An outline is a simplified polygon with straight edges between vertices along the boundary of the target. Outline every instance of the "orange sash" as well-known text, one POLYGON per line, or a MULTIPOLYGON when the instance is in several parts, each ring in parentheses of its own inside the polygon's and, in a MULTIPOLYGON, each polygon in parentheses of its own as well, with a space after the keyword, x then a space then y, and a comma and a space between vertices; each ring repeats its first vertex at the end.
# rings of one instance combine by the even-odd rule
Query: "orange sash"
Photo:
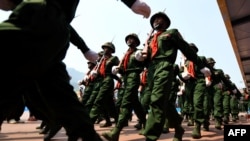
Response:
POLYGON ((157 40, 158 36, 163 32, 159 31, 161 32, 157 32, 154 36, 151 42, 151 46, 152 52, 151 59, 155 56, 158 50, 158 41, 157 40))

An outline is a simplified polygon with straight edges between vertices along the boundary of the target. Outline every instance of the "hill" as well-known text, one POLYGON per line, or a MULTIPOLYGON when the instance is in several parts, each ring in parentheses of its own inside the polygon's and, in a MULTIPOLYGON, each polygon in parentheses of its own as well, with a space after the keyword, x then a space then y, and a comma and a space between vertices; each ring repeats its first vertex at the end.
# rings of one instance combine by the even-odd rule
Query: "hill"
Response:
POLYGON ((71 80, 70 81, 71 85, 73 85, 75 91, 79 90, 79 87, 77 83, 78 83, 78 81, 83 79, 85 75, 85 73, 79 71, 73 68, 67 68, 67 70, 70 76, 71 76, 71 80))

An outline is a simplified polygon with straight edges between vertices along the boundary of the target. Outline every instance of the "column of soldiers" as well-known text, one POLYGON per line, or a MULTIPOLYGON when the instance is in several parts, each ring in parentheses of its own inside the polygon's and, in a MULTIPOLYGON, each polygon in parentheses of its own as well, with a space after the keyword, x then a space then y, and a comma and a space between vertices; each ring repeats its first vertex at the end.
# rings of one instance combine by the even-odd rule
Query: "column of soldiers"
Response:
MULTIPOLYGON (((174 70, 174 63, 176 59, 178 48, 190 60, 192 60, 198 67, 197 72, 198 70, 202 76, 210 76, 210 71, 202 59, 197 56, 197 52, 183 39, 177 29, 167 29, 170 25, 170 20, 166 14, 162 12, 158 12, 151 17, 150 23, 154 32, 152 32, 146 41, 142 50, 136 48, 141 43, 137 35, 133 33, 125 37, 126 43, 129 47, 128 51, 118 64, 113 64, 113 68, 107 68, 109 73, 112 71, 113 75, 118 73, 122 75, 124 86, 124 91, 121 102, 118 118, 115 123, 115 127, 109 132, 106 132, 101 135, 108 140, 113 141, 118 141, 120 133, 126 124, 133 109, 138 118, 141 129, 139 133, 145 136, 147 141, 153 141, 158 139, 163 132, 167 133, 169 128, 175 128, 175 133, 173 139, 175 141, 180 141, 185 131, 182 126, 182 116, 177 112, 175 104, 176 98, 177 88, 173 83, 177 74, 174 70), (145 99, 141 94, 143 100, 139 101, 138 92, 140 84, 140 75, 145 67, 147 71, 147 81, 143 93, 147 95, 145 99), (172 84, 174 87, 176 92, 173 91, 172 84)), ((90 115, 94 124, 101 110, 95 110, 96 108, 92 106, 90 115), (95 111, 94 116, 92 111, 95 111)), ((106 92, 106 96, 112 92, 110 91, 106 92)), ((101 74, 100 69, 97 73, 101 74)), ((203 121, 199 121, 201 125, 203 121)), ((113 84, 110 85, 114 88, 113 84)), ((103 85, 99 88, 102 89, 103 85)), ((205 84, 205 78, 204 80, 204 86, 205 84)))
POLYGON ((146 41, 143 50, 134 48, 140 45, 140 40, 136 34, 130 34, 125 37, 126 43, 129 47, 128 51, 118 65, 112 68, 112 72, 115 76, 118 72, 122 77, 123 88, 124 92, 119 95, 119 102, 118 119, 115 123, 115 127, 110 132, 106 132, 102 134, 107 140, 118 141, 120 132, 127 124, 133 109, 138 118, 138 123, 134 128, 141 129, 139 134, 144 135, 147 141, 157 140, 161 133, 168 133, 170 128, 175 128, 175 133, 173 140, 177 141, 182 140, 182 136, 185 131, 181 125, 183 118, 182 116, 187 115, 188 119, 188 126, 194 126, 191 136, 195 139, 201 138, 201 125, 204 131, 209 131, 211 116, 215 117, 215 128, 221 130, 223 123, 228 125, 230 112, 235 121, 238 115, 237 108, 234 103, 239 97, 239 90, 230 80, 229 76, 220 69, 214 67, 215 62, 213 58, 202 56, 198 56, 198 47, 193 43, 187 43, 181 36, 177 29, 166 30, 170 24, 170 20, 165 13, 159 12, 152 16, 150 20, 152 27, 159 31, 152 34, 151 38, 146 41), (172 62, 175 62, 176 50, 165 50, 159 46, 167 46, 166 42, 173 41, 178 41, 177 43, 184 46, 183 48, 179 46, 177 48, 181 50, 186 58, 184 67, 179 66, 178 71, 174 73, 171 71, 177 69, 170 69, 170 65, 174 68, 179 65, 173 65, 172 62), (177 96, 177 92, 180 90, 180 84, 184 85, 186 89, 182 90, 183 95, 179 95, 178 97, 184 101, 181 113, 177 113, 175 104, 177 96), (147 71, 147 81, 138 79, 141 72, 141 76, 145 70, 147 71), (175 82, 179 82, 176 89, 169 88, 175 81, 177 74, 179 78, 175 82), (156 43, 153 38, 158 39, 158 47, 156 53, 153 47, 156 43), (145 53, 145 46, 148 46, 145 53), (140 92, 139 99, 138 98, 138 92, 140 92), (154 129, 154 133, 150 131, 154 129), (161 43, 159 40, 164 40, 161 43), (165 73, 163 71, 170 71, 165 73), (146 118, 146 113, 148 117, 146 118))
MULTIPOLYGON (((11 66, 9 71, 3 71, 7 74, 15 74, 13 80, 20 82, 21 79, 26 85, 19 89, 24 89, 31 88, 36 90, 34 95, 29 94, 25 95, 31 100, 35 100, 32 105, 35 110, 51 127, 55 126, 64 127, 69 137, 68 141, 75 141, 79 139, 95 141, 102 140, 96 132, 93 125, 101 116, 107 121, 102 127, 107 127, 112 125, 109 117, 113 117, 115 121, 115 127, 109 132, 102 133, 103 137, 110 141, 118 141, 121 131, 125 126, 130 117, 133 109, 137 116, 141 125, 140 134, 145 136, 145 141, 156 141, 169 128, 174 128, 175 133, 172 141, 181 141, 185 131, 181 124, 183 119, 176 109, 174 102, 176 97, 173 87, 177 92, 176 85, 173 85, 176 79, 176 70, 175 63, 178 51, 181 51, 188 61, 191 67, 181 76, 186 80, 191 78, 195 80, 194 92, 188 95, 193 95, 190 105, 194 109, 188 113, 192 123, 195 126, 191 136, 194 138, 201 138, 200 128, 202 124, 206 130, 209 130, 209 115, 212 110, 216 121, 215 128, 221 129, 223 117, 227 118, 227 111, 223 116, 222 99, 223 86, 224 84, 233 95, 237 94, 237 89, 225 76, 223 70, 214 68, 215 61, 209 57, 204 62, 204 57, 198 56, 196 46, 185 41, 182 37, 178 29, 168 29, 171 23, 170 19, 165 13, 161 12, 155 13, 150 20, 150 24, 153 29, 146 41, 142 50, 136 48, 140 45, 140 41, 137 35, 133 33, 125 37, 125 41, 129 48, 123 59, 119 61, 118 57, 113 55, 115 52, 115 45, 111 42, 104 43, 101 47, 103 51, 95 65, 89 67, 90 71, 90 76, 86 80, 86 85, 82 103, 78 102, 78 99, 73 91, 73 87, 69 83, 69 76, 62 61, 69 46, 69 41, 75 41, 72 32, 74 31, 70 24, 74 16, 78 1, 71 2, 51 0, 43 1, 31 1, 11 0, 11 5, 10 10, 14 10, 12 16, 14 21, 15 18, 32 24, 32 26, 27 28, 26 25, 18 24, 10 20, 1 25, 1 37, 4 41, 3 45, 9 44, 10 48, 7 48, 2 52, 11 53, 13 48, 18 49, 15 43, 19 43, 26 47, 32 47, 37 46, 41 48, 45 47, 48 49, 44 53, 47 58, 40 58, 36 60, 45 59, 37 68, 23 67, 26 65, 30 67, 34 60, 21 57, 19 53, 27 54, 22 50, 18 50, 13 53, 20 59, 13 59, 19 62, 17 67, 18 73, 11 66), (140 83, 140 75, 145 67, 147 68, 147 84, 145 88, 145 93, 149 94, 145 101, 139 102, 138 91, 140 83), (115 105, 114 97, 113 93, 114 89, 114 79, 124 84, 124 91, 118 111, 115 105), (40 41, 38 33, 44 33, 48 42, 40 41), (4 42, 15 35, 16 42, 4 42), (30 6, 37 10, 35 13, 30 12, 30 6), (37 14, 34 19, 30 20, 30 14, 37 14), (54 103, 60 95, 62 97, 59 102, 54 103), (122 81, 116 74, 118 73, 122 74, 122 81), (19 26, 30 30, 20 30, 19 26), (205 90, 206 88, 209 94, 203 94, 205 90), (24 66, 21 61, 27 61, 24 66), (48 29, 47 22, 51 23, 48 29), (91 88, 91 82, 95 85, 91 88), (92 89, 91 95, 88 89, 92 89), (42 15, 38 21, 37 17, 42 15), (25 12, 30 13, 25 16, 25 12), (51 38, 46 37, 51 34, 51 38), (144 109, 148 107, 148 112, 144 109), (207 101, 204 100, 207 95, 207 101), (16 6, 20 6, 16 10, 16 6), (28 38, 29 42, 25 42, 28 38), (15 13, 22 13, 19 15, 15 13)), ((5 113, 9 112, 5 106, 11 106, 5 103, 11 101, 9 96, 5 95, 1 95, 1 120, 5 117, 5 113)), ((91 55, 88 60, 94 60, 95 56, 82 40, 80 40, 85 50, 82 51, 84 55, 91 55)), ((125 3, 135 12, 134 4, 138 4, 137 0, 125 3)), ((44 140, 51 140, 51 135, 44 140)), ((15 96, 16 89, 11 94, 15 96)), ((148 18, 148 14, 143 16, 148 18)), ((8 83, 8 79, 4 79, 8 83)))

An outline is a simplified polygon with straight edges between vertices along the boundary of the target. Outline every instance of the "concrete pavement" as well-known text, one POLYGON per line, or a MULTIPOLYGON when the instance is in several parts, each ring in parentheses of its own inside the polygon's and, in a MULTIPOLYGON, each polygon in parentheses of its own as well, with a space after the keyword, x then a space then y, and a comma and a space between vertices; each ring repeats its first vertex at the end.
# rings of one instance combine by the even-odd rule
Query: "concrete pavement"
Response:
MULTIPOLYGON (((5 122, 2 126, 2 129, 0 133, 0 141, 43 141, 43 135, 39 134, 39 130, 35 128, 40 125, 41 121, 27 121, 29 113, 28 111, 25 111, 21 119, 26 121, 25 123, 13 124, 9 124, 5 122)), ((183 126, 185 130, 185 135, 184 133, 183 141, 190 141, 194 140, 199 141, 223 141, 224 139, 223 134, 224 136, 224 131, 222 130, 218 130, 214 128, 214 122, 212 121, 211 120, 210 131, 207 132, 203 131, 201 133, 203 138, 199 139, 193 139, 191 136, 192 131, 193 127, 188 127, 186 122, 183 122, 183 126)), ((120 141, 143 141, 145 140, 144 136, 138 134, 138 132, 133 126, 137 123, 137 119, 134 115, 133 118, 131 122, 129 122, 129 126, 124 128, 124 129, 121 133, 120 137, 120 141)), ((67 141, 67 137, 65 134, 65 130, 61 129, 58 133, 53 139, 53 140, 58 141, 67 141)), ((162 134, 159 140, 160 141, 172 141, 172 138, 174 134, 174 130, 170 128, 170 133, 166 134, 162 134)), ((242 113, 241 112, 240 119, 237 123, 230 122, 230 124, 250 124, 250 120, 248 120, 244 117, 242 113)), ((109 131, 114 125, 112 127, 104 128, 99 128, 99 124, 95 124, 95 127, 96 131, 100 134, 104 132, 109 131)))

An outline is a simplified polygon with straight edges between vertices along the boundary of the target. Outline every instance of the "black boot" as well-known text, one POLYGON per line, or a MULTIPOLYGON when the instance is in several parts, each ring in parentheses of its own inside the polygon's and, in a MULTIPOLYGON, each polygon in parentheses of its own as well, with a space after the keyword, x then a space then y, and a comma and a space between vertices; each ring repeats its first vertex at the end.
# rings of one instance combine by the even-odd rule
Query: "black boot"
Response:
POLYGON ((134 128, 138 129, 136 130, 141 130, 142 128, 142 123, 139 121, 135 126, 134 124, 134 128))
POLYGON ((49 131, 44 137, 44 141, 50 141, 52 137, 53 138, 55 136, 62 127, 63 126, 56 125, 58 126, 53 126, 49 131))
POLYGON ((174 136, 173 141, 182 141, 182 137, 185 131, 181 125, 180 125, 176 127, 175 128, 175 132, 174 136))
POLYGON ((47 124, 44 128, 43 127, 39 133, 40 134, 47 134, 50 129, 48 125, 47 124))

